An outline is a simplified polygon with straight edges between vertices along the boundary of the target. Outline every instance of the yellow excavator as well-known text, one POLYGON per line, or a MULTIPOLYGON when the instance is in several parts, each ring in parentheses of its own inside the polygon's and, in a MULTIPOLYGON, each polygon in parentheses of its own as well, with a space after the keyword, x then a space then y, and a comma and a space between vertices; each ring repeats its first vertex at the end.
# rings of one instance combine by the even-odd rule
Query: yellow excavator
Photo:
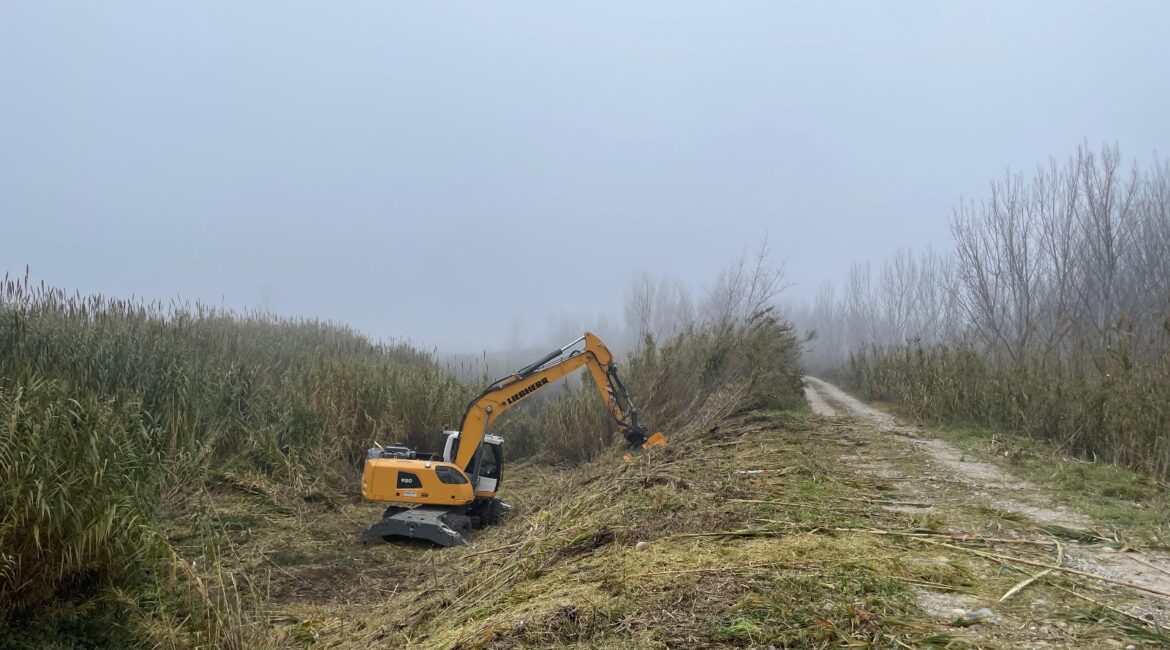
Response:
POLYGON ((598 337, 587 331, 582 337, 490 385, 467 406, 459 430, 444 430, 442 454, 421 454, 401 445, 376 446, 368 451, 362 479, 362 491, 364 499, 391 504, 380 521, 367 527, 358 540, 363 543, 398 538, 424 539, 442 546, 467 545, 471 528, 496 524, 510 507, 497 498, 503 470, 502 438, 488 433, 490 423, 509 408, 585 365, 615 421, 633 453, 667 444, 668 438, 660 432, 651 433, 637 421, 637 413, 618 375, 611 352, 598 337))

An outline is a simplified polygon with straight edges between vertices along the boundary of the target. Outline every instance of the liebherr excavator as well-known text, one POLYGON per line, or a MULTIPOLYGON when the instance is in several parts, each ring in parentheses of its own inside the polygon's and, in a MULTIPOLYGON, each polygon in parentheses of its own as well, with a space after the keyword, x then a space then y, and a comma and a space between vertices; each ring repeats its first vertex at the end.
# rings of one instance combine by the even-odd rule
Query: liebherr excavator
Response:
POLYGON ((400 445, 371 448, 368 453, 362 479, 362 492, 365 499, 391 504, 380 521, 369 526, 358 539, 363 543, 398 537, 425 539, 442 546, 467 545, 471 528, 496 524, 508 507, 497 498, 503 468, 502 438, 488 434, 489 423, 510 407, 585 365, 632 451, 665 445, 669 439, 660 432, 651 433, 637 421, 637 413, 619 376, 610 351, 598 337, 588 332, 568 345, 550 352, 539 360, 491 384, 467 406, 460 429, 443 431, 443 454, 422 454, 400 445))

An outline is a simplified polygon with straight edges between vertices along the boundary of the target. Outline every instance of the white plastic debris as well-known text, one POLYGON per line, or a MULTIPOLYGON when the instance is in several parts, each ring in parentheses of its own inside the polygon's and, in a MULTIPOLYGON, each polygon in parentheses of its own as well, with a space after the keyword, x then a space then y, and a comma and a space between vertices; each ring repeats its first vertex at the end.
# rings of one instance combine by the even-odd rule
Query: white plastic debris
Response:
POLYGON ((982 621, 993 617, 993 612, 987 608, 982 608, 977 610, 969 611, 964 614, 964 619, 968 621, 982 621))

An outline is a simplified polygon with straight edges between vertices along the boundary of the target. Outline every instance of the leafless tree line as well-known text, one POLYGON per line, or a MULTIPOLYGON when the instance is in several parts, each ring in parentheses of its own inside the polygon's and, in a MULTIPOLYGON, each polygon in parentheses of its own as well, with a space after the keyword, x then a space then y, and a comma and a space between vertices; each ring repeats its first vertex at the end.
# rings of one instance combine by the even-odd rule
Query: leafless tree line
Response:
POLYGON ((805 332, 815 332, 815 340, 805 348, 809 367, 832 367, 862 344, 944 343, 969 345, 1005 361, 1018 362, 1031 355, 1066 357, 1073 349, 1107 349, 1124 343, 1134 354, 1147 357, 1165 352, 1170 334, 1170 164, 1156 157, 1148 167, 1124 166, 1116 146, 1105 146, 1096 152, 1083 144, 1068 160, 1039 166, 1030 177, 1012 172, 991 183, 989 195, 978 201, 961 201, 950 218, 954 250, 948 255, 900 251, 875 270, 867 263, 853 265, 841 290, 831 284, 821 287, 812 303, 792 308, 792 317, 805 332))
POLYGON ((766 236, 753 248, 748 248, 723 268, 705 288, 693 288, 674 276, 639 273, 632 277, 625 294, 623 309, 624 323, 612 314, 564 313, 547 316, 541 329, 532 318, 517 318, 511 323, 502 347, 472 352, 434 350, 437 363, 464 381, 482 381, 487 377, 495 378, 529 363, 555 346, 565 344, 587 331, 598 333, 615 352, 624 353, 634 348, 648 336, 659 344, 696 327, 709 326, 735 327, 745 324, 752 316, 777 305, 778 298, 787 287, 784 263, 773 260, 768 240, 766 236))
POLYGON ((639 340, 651 335, 655 341, 664 341, 695 326, 735 327, 745 324, 754 316, 777 305, 778 298, 789 285, 785 279, 785 265, 772 259, 768 238, 764 237, 754 250, 745 249, 743 253, 720 271, 711 284, 705 288, 699 300, 694 298, 690 289, 676 278, 665 276, 656 278, 646 273, 635 276, 626 294, 625 317, 628 339, 639 340))

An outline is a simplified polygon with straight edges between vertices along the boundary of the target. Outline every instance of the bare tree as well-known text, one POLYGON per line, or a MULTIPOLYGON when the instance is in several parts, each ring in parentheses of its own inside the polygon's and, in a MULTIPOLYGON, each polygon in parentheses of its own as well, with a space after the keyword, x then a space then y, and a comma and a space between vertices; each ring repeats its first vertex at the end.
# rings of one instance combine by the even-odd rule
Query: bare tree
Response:
POLYGON ((1043 296, 1039 311, 1044 333, 1044 354, 1056 352, 1066 341, 1070 331, 1077 269, 1076 264, 1077 241, 1076 222, 1079 207, 1081 177, 1072 164, 1063 169, 1058 168, 1054 159, 1050 159, 1047 167, 1038 167, 1032 186, 1032 201, 1040 224, 1039 250, 1046 273, 1042 290, 1043 296))
POLYGON ((1099 156, 1082 146, 1078 151, 1077 161, 1083 195, 1083 209, 1078 211, 1080 243, 1077 261, 1082 272, 1076 284, 1081 311, 1078 324, 1084 329, 1083 335, 1093 335, 1101 345, 1108 344, 1110 329, 1122 312, 1120 281, 1124 255, 1132 234, 1132 207, 1137 188, 1136 174, 1127 184, 1119 176, 1120 157, 1116 147, 1104 147, 1099 156))
POLYGON ((634 340, 649 335, 658 340, 664 340, 688 328, 693 324, 695 317, 693 303, 689 291, 683 283, 675 278, 667 276, 656 279, 645 272, 634 276, 627 294, 625 308, 626 327, 634 340))
POLYGON ((743 324, 755 314, 775 305, 776 299, 789 286, 785 281, 784 262, 776 263, 771 259, 768 239, 765 235, 751 257, 744 251, 737 260, 720 272, 715 281, 709 288, 700 310, 703 319, 709 323, 728 326, 743 324))
MULTIPOLYGON (((987 199, 959 202, 950 220, 954 249, 951 255, 915 254, 903 249, 881 264, 875 276, 868 263, 852 264, 841 294, 830 288, 819 291, 812 307, 792 310, 801 327, 823 339, 808 348, 820 363, 828 363, 830 350, 841 360, 848 351, 869 343, 901 345, 907 342, 970 344, 1016 363, 1031 355, 1062 357, 1081 345, 1103 350, 1123 334, 1131 346, 1144 346, 1148 355, 1165 350, 1170 332, 1170 164, 1155 157, 1153 166, 1142 174, 1137 167, 1123 174, 1116 146, 1105 146, 1097 153, 1083 145, 1062 165, 1053 160, 1037 168, 1030 179, 1010 172, 991 184, 987 199)), ((715 295, 726 311, 736 301, 735 290, 743 290, 746 265, 741 261, 715 295)))

